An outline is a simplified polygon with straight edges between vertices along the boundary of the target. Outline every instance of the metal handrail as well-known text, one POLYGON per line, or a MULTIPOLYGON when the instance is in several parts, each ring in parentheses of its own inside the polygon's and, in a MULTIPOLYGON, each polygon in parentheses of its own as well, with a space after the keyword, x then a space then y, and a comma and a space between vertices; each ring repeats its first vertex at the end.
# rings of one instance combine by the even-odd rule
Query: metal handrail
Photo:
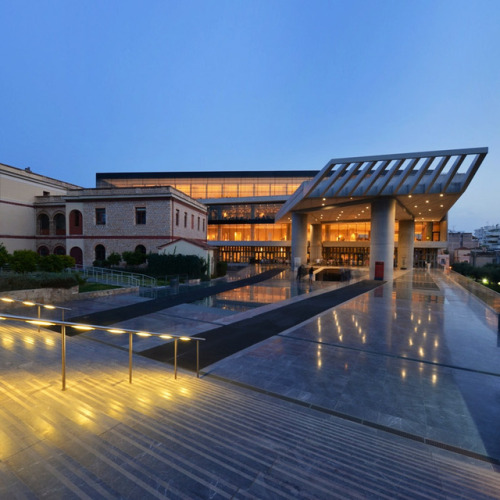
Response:
POLYGON ((118 334, 129 334, 129 383, 132 384, 132 356, 133 336, 136 335, 141 337, 154 336, 165 339, 174 340, 174 378, 177 379, 177 350, 178 341, 187 341, 196 340, 196 370, 197 378, 199 378, 199 341, 207 340, 199 337, 190 337, 178 335, 152 332, 141 331, 119 328, 110 328, 105 326, 76 323, 59 320, 44 320, 37 318, 13 315, 5 314, 0 314, 0 320, 8 320, 24 322, 42 327, 61 326, 61 341, 62 391, 66 390, 66 327, 70 327, 81 331, 100 330, 118 334))
POLYGON ((460 274, 452 270, 448 273, 445 273, 448 277, 460 285, 479 299, 499 315, 500 313, 500 294, 497 292, 467 277, 460 274))
POLYGON ((147 275, 118 270, 114 269, 95 267, 77 265, 72 270, 82 274, 86 277, 90 277, 96 281, 107 284, 124 285, 130 286, 155 287, 157 286, 157 279, 147 275))

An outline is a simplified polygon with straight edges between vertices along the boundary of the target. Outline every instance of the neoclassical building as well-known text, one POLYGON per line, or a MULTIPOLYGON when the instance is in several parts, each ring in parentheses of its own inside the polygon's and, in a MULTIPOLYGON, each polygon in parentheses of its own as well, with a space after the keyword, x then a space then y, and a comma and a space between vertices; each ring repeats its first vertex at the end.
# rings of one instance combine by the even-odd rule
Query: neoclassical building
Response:
POLYGON ((26 249, 37 250, 37 236, 41 232, 61 237, 52 241, 50 247, 51 253, 66 253, 66 247, 64 243, 65 229, 65 217, 63 209, 54 211, 51 218, 38 222, 43 227, 37 227, 37 218, 35 214, 35 198, 65 195, 69 190, 78 188, 78 186, 32 172, 29 168, 21 169, 0 163, 0 241, 10 253, 16 250, 26 249))
POLYGON ((64 253, 74 257, 77 264, 91 266, 94 261, 103 261, 113 252, 121 254, 126 251, 138 251, 144 253, 158 253, 160 247, 179 238, 201 244, 206 244, 207 211, 205 206, 172 187, 71 189, 64 195, 35 197, 36 229, 36 250, 42 255, 53 253, 64 253))

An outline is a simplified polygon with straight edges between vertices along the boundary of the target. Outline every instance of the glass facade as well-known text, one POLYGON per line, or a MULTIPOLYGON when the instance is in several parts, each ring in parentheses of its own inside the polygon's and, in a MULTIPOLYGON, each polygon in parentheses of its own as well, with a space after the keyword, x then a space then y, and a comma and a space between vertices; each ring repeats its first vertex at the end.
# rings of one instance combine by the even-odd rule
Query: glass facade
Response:
POLYGON ((295 192, 301 183, 314 177, 318 171, 300 172, 296 174, 283 172, 270 173, 264 172, 260 175, 238 177, 237 173, 231 173, 225 177, 223 172, 218 172, 213 176, 200 177, 196 176, 188 177, 177 175, 160 175, 150 174, 123 176, 117 176, 102 174, 97 174, 97 187, 140 187, 171 186, 196 199, 257 197, 270 196, 289 196, 295 192))
POLYGON ((282 241, 290 241, 290 224, 209 224, 208 228, 207 237, 208 241, 242 241, 259 243, 259 242, 282 241))
MULTIPOLYGON (((370 241, 371 237, 371 222, 367 221, 363 222, 322 224, 322 241, 333 242, 353 242, 370 241)), ((441 234, 439 222, 415 222, 415 242, 426 241, 440 241, 441 234)), ((394 241, 397 242, 399 238, 399 225, 397 220, 395 223, 395 232, 394 241)))
POLYGON ((257 203, 249 204, 222 204, 212 205, 209 207, 208 214, 209 223, 219 222, 242 221, 250 222, 255 221, 264 222, 262 221, 274 222, 274 218, 282 204, 276 203, 257 203))
POLYGON ((251 262, 284 263, 290 261, 290 247, 258 246, 238 246, 222 246, 218 248, 218 256, 219 260, 223 261, 239 263, 251 262))
MULTIPOLYGON (((291 255, 291 224, 274 223, 276 214, 288 197, 293 194, 304 181, 310 180, 319 172, 313 171, 281 172, 227 172, 191 173, 97 174, 97 187, 171 186, 191 197, 202 201, 207 200, 208 210, 207 241, 221 245, 218 249, 218 259, 230 262, 250 262, 254 261, 289 262, 291 255), (282 241, 283 247, 273 246, 269 244, 279 245, 282 241), (273 196, 283 199, 268 199, 273 196)), ((371 221, 362 222, 322 223, 323 259, 334 265, 364 266, 368 264, 371 233, 371 221)), ((415 242, 432 242, 441 241, 440 222, 421 223, 415 222, 415 242)), ((437 252, 429 248, 429 252, 416 255, 416 262, 436 259, 430 257, 437 252)), ((187 215, 175 212, 175 225, 188 224, 187 215)), ((398 224, 396 220, 394 240, 398 242, 398 224)), ((308 228, 308 240, 311 235, 308 228)), ((191 225, 196 223, 191 219, 191 225)))

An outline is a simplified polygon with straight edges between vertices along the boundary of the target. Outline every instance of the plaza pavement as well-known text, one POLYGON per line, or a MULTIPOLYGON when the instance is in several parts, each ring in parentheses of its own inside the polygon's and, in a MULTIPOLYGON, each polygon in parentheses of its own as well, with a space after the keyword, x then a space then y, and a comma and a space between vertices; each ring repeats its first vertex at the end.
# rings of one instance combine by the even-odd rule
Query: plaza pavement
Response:
MULTIPOLYGON (((127 355, 120 337, 98 331, 68 338, 68 389, 61 392, 59 334, 5 321, 0 325, 0 497, 29 498, 500 498, 500 425, 500 351, 495 319, 486 307, 441 273, 400 272, 395 280, 314 315, 262 341, 204 368, 203 378, 197 379, 191 371, 181 370, 177 381, 172 378, 172 366, 138 355, 153 346, 135 342, 133 384, 128 384, 127 355)), ((317 284, 304 294, 238 314, 208 309, 202 305, 185 304, 124 321, 123 327, 197 335, 265 312, 322 295, 332 288, 317 284)), ((73 304, 82 311, 143 302, 139 297, 122 297, 89 304, 73 304)), ((270 291, 281 288, 278 279, 266 283, 270 291)), ((306 286, 290 282, 287 286, 306 286)))

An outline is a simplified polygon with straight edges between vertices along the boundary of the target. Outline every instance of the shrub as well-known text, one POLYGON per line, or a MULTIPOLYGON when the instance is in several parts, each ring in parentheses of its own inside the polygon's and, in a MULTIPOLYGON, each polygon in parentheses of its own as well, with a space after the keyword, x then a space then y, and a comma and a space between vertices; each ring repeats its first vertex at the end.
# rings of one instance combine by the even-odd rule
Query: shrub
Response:
POLYGON ((107 268, 111 266, 107 260, 96 260, 94 261, 93 262, 93 266, 96 267, 107 268))
POLYGON ((49 288, 70 288, 79 284, 75 275, 64 273, 37 273, 35 274, 11 274, 0 277, 0 291, 22 290, 26 289, 49 288))
POLYGON ((61 272, 65 269, 74 267, 75 263, 75 258, 65 255, 58 255, 52 254, 39 258, 39 269, 43 271, 50 272, 61 272))
POLYGON ((207 271, 207 264, 205 260, 195 255, 180 255, 182 254, 169 255, 149 254, 147 258, 148 262, 148 267, 147 272, 153 276, 162 277, 166 275, 181 274, 187 274, 190 279, 200 279, 204 277, 207 271))
POLYGON ((127 251, 122 253, 122 259, 126 262, 127 266, 137 266, 142 264, 147 261, 145 260, 147 259, 146 255, 141 252, 137 252, 127 251))
POLYGON ((220 261, 216 263, 216 276, 219 277, 225 276, 227 273, 228 263, 223 261, 220 261))

